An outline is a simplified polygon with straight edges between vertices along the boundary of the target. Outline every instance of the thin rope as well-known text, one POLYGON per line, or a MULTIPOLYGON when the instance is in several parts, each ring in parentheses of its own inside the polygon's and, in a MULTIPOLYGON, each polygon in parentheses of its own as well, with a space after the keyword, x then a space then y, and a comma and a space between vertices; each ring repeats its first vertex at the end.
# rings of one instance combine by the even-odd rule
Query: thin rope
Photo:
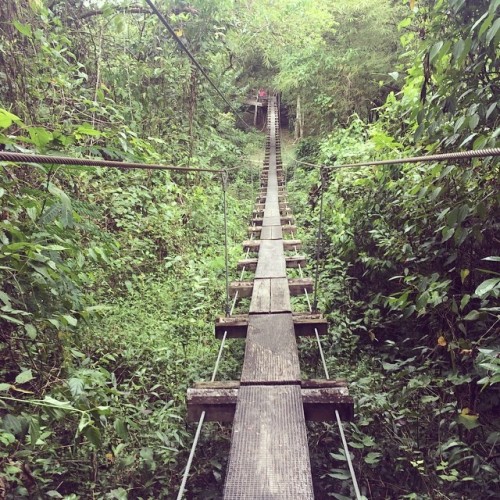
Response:
POLYGON ((296 162, 306 165, 316 167, 320 166, 321 167, 330 169, 345 168, 351 168, 363 166, 370 166, 393 165, 404 163, 413 163, 462 159, 485 157, 496 157, 500 156, 500 148, 489 148, 489 149, 465 151, 431 155, 401 158, 397 159, 354 163, 335 165, 329 165, 323 164, 319 165, 305 162, 295 159, 296 162))
POLYGON ((142 163, 124 162, 95 159, 79 158, 19 153, 0 151, 0 161, 4 161, 20 163, 58 164, 63 165, 98 167, 108 167, 122 169, 168 170, 183 172, 207 172, 219 174, 224 172, 223 170, 215 169, 198 168, 188 167, 180 167, 169 165, 146 164, 142 163))
MULTIPOLYGON (((179 491, 178 493, 177 500, 182 500, 194 456, 206 415, 206 411, 203 411, 200 416, 197 429, 195 435, 190 452, 179 491)), ((219 366, 227 335, 227 329, 223 336, 216 361, 211 379, 211 382, 214 382, 219 366)))
POLYGON ((239 114, 234 107, 222 93, 204 69, 198 62, 194 56, 184 44, 175 31, 170 25, 164 16, 157 8, 151 0, 146 0, 146 2, 157 16, 161 22, 166 28, 179 46, 187 55, 192 62, 199 70, 212 87, 238 118, 250 129, 251 127, 239 114))

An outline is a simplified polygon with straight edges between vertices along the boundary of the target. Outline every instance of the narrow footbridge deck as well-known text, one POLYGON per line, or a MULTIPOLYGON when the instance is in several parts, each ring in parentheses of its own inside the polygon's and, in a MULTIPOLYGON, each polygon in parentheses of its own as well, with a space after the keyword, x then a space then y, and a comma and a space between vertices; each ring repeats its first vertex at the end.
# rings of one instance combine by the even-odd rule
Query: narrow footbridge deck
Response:
POLYGON ((352 418, 353 404, 345 380, 302 380, 296 338, 301 335, 313 336, 327 333, 327 323, 319 313, 293 313, 289 296, 312 292, 312 280, 308 278, 287 279, 287 268, 300 267, 305 264, 305 257, 296 253, 302 242, 293 238, 295 227, 287 199, 281 157, 278 114, 276 98, 271 96, 269 103, 266 154, 261 176, 261 191, 256 201, 250 233, 252 239, 242 243, 247 257, 238 264, 238 268, 255 272, 253 281, 238 281, 231 284, 230 293, 237 298, 252 297, 248 314, 221 318, 216 323, 217 338, 246 338, 245 354, 240 381, 200 383, 188 391, 188 417, 196 421, 204 411, 206 419, 233 423, 231 448, 224 490, 224 499, 310 499, 314 498, 306 428, 306 420, 326 421, 335 419, 335 409, 345 419, 352 418), (258 253, 258 257, 248 258, 250 253, 258 253))

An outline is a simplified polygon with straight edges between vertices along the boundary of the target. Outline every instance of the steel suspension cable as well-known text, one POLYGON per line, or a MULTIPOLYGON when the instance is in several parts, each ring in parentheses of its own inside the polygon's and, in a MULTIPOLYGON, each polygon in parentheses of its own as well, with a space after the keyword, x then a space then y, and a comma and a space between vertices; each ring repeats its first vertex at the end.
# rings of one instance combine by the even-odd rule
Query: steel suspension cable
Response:
POLYGON ((249 128, 251 128, 249 124, 241 117, 234 107, 222 93, 204 69, 198 62, 194 56, 184 44, 173 28, 170 25, 165 17, 156 7, 152 0, 146 0, 146 2, 157 16, 161 22, 167 29, 178 45, 187 55, 192 62, 202 74, 212 87, 238 118, 249 128))
POLYGON ((150 164, 129 162, 113 161, 96 159, 80 158, 20 153, 0 151, 0 161, 19 163, 57 164, 62 165, 77 166, 100 167, 107 167, 121 169, 167 170, 179 172, 208 172, 216 174, 225 172, 219 169, 214 169, 187 167, 182 167, 167 165, 150 164))
POLYGON ((460 152, 455 152, 431 155, 410 157, 388 160, 382 160, 334 165, 321 164, 321 165, 301 161, 296 159, 295 162, 314 167, 320 166, 329 169, 352 168, 363 166, 371 166, 394 165, 404 163, 414 163, 436 161, 442 161, 462 159, 467 159, 485 157, 496 157, 500 156, 500 148, 487 148, 489 149, 477 150, 472 150, 460 152))

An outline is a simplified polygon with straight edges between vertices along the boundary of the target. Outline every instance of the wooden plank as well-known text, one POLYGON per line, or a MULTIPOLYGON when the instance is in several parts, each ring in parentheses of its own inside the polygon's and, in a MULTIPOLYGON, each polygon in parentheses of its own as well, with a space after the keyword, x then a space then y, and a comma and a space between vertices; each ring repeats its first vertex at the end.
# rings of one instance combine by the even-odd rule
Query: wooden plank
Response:
POLYGON ((224 488, 223 498, 227 500, 284 499, 292 499, 309 500, 314 498, 304 413, 301 396, 301 389, 297 386, 288 386, 268 387, 255 386, 241 388, 238 393, 238 401, 234 419, 228 470, 224 488))
MULTIPOLYGON (((290 256, 284 257, 285 263, 285 268, 296 268, 300 266, 303 267, 306 265, 306 256, 290 256)), ((254 258, 243 259, 237 262, 237 269, 241 271, 244 267, 246 271, 251 271, 257 269, 258 262, 263 262, 260 259, 254 258)), ((259 275, 258 278, 273 277, 271 276, 259 275)), ((280 240, 263 240, 269 242, 275 241, 280 242, 280 240)))
POLYGON ((271 304, 271 283, 270 279, 255 279, 249 313, 251 314, 268 313, 270 312, 271 304))
POLYGON ((291 312, 283 314, 257 314, 249 316, 245 354, 241 378, 242 385, 257 384, 270 384, 274 385, 296 383, 300 383, 300 368, 291 312))
POLYGON ((307 261, 306 256, 302 255, 296 255, 292 256, 289 256, 285 257, 286 267, 289 268, 298 268, 299 266, 303 267, 305 266, 307 261))
MULTIPOLYGON (((348 387, 347 379, 342 378, 340 379, 305 379, 300 381, 301 388, 306 389, 320 389, 331 388, 348 387)), ((195 381, 192 388, 199 389, 209 390, 220 389, 239 389, 241 385, 240 380, 231 380, 227 381, 195 381)))
POLYGON ((233 297, 238 293, 238 298, 244 298, 252 296, 253 289, 254 285, 254 281, 236 281, 230 283, 229 292, 231 297, 233 297))
POLYGON ((275 216, 265 216, 263 220, 262 221, 262 225, 265 226, 277 226, 281 224, 282 224, 281 219, 279 215, 275 216))
MULTIPOLYGON (((193 388, 189 388, 187 392, 187 420, 191 422, 199 421, 202 411, 206 412, 205 421, 233 422, 240 385, 240 381, 227 381, 225 382, 198 382, 193 388)), ((336 421, 335 410, 338 410, 343 420, 353 420, 353 399, 349 395, 345 382, 325 380, 325 387, 307 387, 301 386, 301 394, 305 418, 308 421, 336 421)), ((312 380, 306 382, 315 383, 312 380)))
MULTIPOLYGON (((302 295, 306 289, 308 294, 313 291, 313 282, 312 278, 294 278, 288 280, 288 286, 290 290, 290 295, 302 295)), ((229 286, 229 293, 233 298, 236 292, 238 292, 238 297, 251 297, 253 289, 253 281, 232 281, 229 286)))
POLYGON ((305 293, 305 289, 310 294, 313 290, 313 282, 312 278, 296 278, 290 279, 288 281, 290 293, 291 296, 301 295, 305 293))
POLYGON ((248 251, 253 252, 258 252, 260 245, 260 240, 247 240, 242 242, 243 250, 244 252, 248 251))
MULTIPOLYGON (((287 203, 285 202, 281 203, 279 203, 279 208, 281 211, 286 210, 291 210, 287 203)), ((258 211, 258 210, 263 211, 265 208, 265 203, 256 203, 255 206, 255 210, 258 211)))
POLYGON ((286 251, 291 251, 300 249, 302 247, 302 243, 301 240, 295 239, 291 239, 289 240, 283 240, 283 244, 285 252, 286 251))
POLYGON ((282 228, 282 233, 296 233, 297 229, 298 228, 294 225, 283 225, 282 228))
POLYGON ((281 225, 276 225, 278 226, 272 226, 271 229, 272 232, 271 239, 282 239, 283 237, 283 230, 281 225))
POLYGON ((266 205, 264 212, 264 217, 279 217, 280 215, 279 207, 277 203, 273 203, 273 204, 266 205))
POLYGON ((282 216, 278 214, 279 215, 271 216, 264 215, 264 217, 256 217, 252 218, 252 224, 256 226, 274 226, 292 224, 294 219, 293 216, 289 215, 282 216))
POLYGON ((283 234, 282 233, 282 229, 280 225, 276 226, 265 226, 261 228, 260 229, 260 241, 265 240, 282 239, 283 234))
POLYGON ((328 335, 328 321, 320 315, 307 314, 303 316, 294 316, 294 320, 295 336, 316 336, 316 329, 319 335, 328 335))
POLYGON ((282 240, 278 239, 273 240, 261 240, 259 252, 258 262, 256 267, 255 278, 286 278, 286 268, 282 240))
POLYGON ((270 313, 291 312, 290 296, 290 292, 288 284, 288 280, 285 278, 276 278, 271 280, 271 290, 270 313))
MULTIPOLYGON (((315 329, 317 329, 319 335, 328 335, 328 324, 327 320, 323 318, 321 314, 301 313, 293 313, 294 330, 296 337, 303 336, 316 336, 315 329)), ((217 339, 222 339, 226 331, 226 338, 245 338, 247 334, 248 322, 248 315, 237 315, 229 317, 221 317, 216 320, 215 327, 215 335, 217 339)))

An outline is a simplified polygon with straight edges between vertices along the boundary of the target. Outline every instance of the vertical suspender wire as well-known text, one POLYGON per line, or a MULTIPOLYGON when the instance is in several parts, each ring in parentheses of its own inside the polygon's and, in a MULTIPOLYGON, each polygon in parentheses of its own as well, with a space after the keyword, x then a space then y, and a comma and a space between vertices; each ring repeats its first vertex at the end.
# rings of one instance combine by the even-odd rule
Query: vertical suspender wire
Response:
POLYGON ((224 229, 224 241, 225 263, 225 275, 226 293, 225 312, 226 316, 230 316, 229 281, 228 253, 228 242, 227 219, 227 201, 226 197, 227 187, 227 172, 223 172, 222 175, 223 201, 223 207, 224 229))
POLYGON ((314 287, 314 291, 313 308, 315 312, 317 309, 317 295, 319 275, 319 263, 321 246, 322 234, 323 210, 323 202, 325 186, 323 171, 323 167, 321 165, 320 170, 321 183, 320 186, 321 191, 320 198, 320 209, 318 229, 317 236, 316 259, 316 265, 314 287))
MULTIPOLYGON (((317 295, 319 271, 319 266, 320 248, 322 236, 323 206, 323 200, 325 184, 323 167, 320 167, 321 184, 320 207, 320 211, 317 237, 316 260, 316 270, 314 288, 314 294, 313 307, 316 312, 317 309, 317 295)), ((340 434, 348 466, 351 476, 356 497, 357 500, 361 500, 361 495, 357 481, 343 427, 338 410, 335 410, 336 419, 340 434)), ((318 330, 315 327, 315 333, 326 379, 330 379, 318 330)), ((312 311, 311 305, 309 305, 311 313, 312 311)))
POLYGON ((361 500, 361 495, 357 481, 353 465, 351 459, 350 454, 343 427, 338 410, 335 410, 335 414, 343 445, 345 454, 348 464, 349 469, 353 483, 354 488, 357 500, 361 500))
MULTIPOLYGON (((180 488, 178 493, 177 500, 182 500, 194 456, 195 451, 201 434, 201 430, 206 416, 206 411, 203 411, 200 416, 194 440, 191 448, 189 457, 187 462, 182 481, 180 488)), ((218 370, 224 346, 227 336, 227 331, 225 331, 222 339, 217 358, 211 378, 211 383, 215 380, 218 370)))
MULTIPOLYGON (((223 203, 224 229, 225 265, 226 287, 226 316, 230 316, 229 295, 229 281, 228 258, 228 244, 227 221, 227 201, 226 197, 227 185, 227 172, 222 172, 223 203)), ((203 411, 201 414, 186 466, 184 472, 180 488, 177 496, 177 500, 182 500, 187 482, 192 463, 206 415, 206 411, 203 411)), ((225 331, 221 342, 211 379, 211 383, 215 380, 218 370, 227 336, 227 331, 225 331)))

